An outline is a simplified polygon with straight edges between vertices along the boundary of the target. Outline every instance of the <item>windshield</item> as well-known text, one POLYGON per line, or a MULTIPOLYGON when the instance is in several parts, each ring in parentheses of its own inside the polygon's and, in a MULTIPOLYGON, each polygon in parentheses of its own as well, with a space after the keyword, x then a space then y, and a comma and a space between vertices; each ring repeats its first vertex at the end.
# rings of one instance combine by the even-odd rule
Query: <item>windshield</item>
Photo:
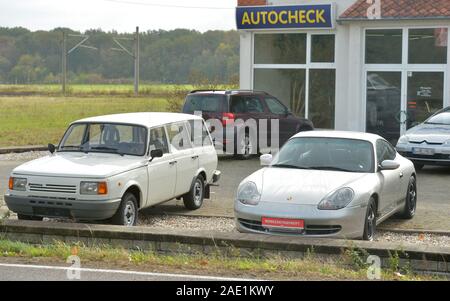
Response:
POLYGON ((284 168, 327 170, 368 173, 374 171, 374 161, 373 148, 371 143, 366 141, 340 138, 303 137, 292 139, 285 144, 275 158, 271 166, 275 168, 279 167, 284 168))
POLYGON ((195 94, 187 96, 184 108, 184 113, 194 113, 195 111, 210 112, 221 112, 222 108, 222 104, 225 99, 225 95, 217 95, 209 94, 204 95, 202 94, 196 95, 195 94))
POLYGON ((63 138, 58 151, 63 152, 81 152, 116 153, 122 155, 144 156, 146 149, 147 131, 144 127, 132 125, 127 125, 107 123, 78 123, 70 126, 63 138))
POLYGON ((450 111, 445 111, 443 112, 431 117, 431 118, 426 121, 426 124, 433 124, 446 125, 450 125, 450 111))

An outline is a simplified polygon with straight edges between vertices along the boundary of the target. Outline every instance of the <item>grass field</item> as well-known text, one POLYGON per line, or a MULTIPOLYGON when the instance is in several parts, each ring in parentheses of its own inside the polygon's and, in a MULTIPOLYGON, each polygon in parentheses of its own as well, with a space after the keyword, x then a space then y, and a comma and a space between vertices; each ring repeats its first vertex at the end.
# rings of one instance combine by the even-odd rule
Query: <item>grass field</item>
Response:
POLYGON ((167 111, 167 101, 165 98, 145 97, 109 97, 105 96, 91 97, 59 97, 37 96, 28 96, 26 97, 0 97, 0 147, 30 145, 47 145, 47 143, 58 143, 62 135, 70 122, 83 118, 92 116, 116 113, 152 111, 167 111))
MULTIPOLYGON (((67 95, 78 96, 89 96, 112 95, 130 96, 134 94, 134 90, 133 85, 118 84, 102 85, 68 85, 66 89, 67 95)), ((187 92, 194 89, 204 88, 229 89, 233 88, 233 86, 227 85, 208 85, 208 84, 199 86, 189 85, 152 84, 142 84, 139 89, 140 95, 147 95, 162 96, 177 91, 183 91, 187 92)), ((0 85, 0 95, 61 95, 61 85, 0 85)))
POLYGON ((115 113, 150 111, 178 111, 183 99, 187 92, 193 89, 227 89, 236 88, 231 86, 206 84, 201 86, 183 85, 146 84, 140 86, 140 97, 135 97, 132 85, 69 85, 66 98, 62 95, 60 85, 0 85, 0 147, 32 145, 47 145, 47 143, 58 143, 69 123, 75 120, 86 117, 115 113))

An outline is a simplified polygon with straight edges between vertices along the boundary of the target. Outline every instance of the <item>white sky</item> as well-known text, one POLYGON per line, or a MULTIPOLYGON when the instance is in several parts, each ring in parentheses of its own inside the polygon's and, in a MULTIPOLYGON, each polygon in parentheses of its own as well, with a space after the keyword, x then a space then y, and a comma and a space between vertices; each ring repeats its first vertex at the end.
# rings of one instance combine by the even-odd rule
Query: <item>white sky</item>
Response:
POLYGON ((237 4, 237 0, 0 0, 0 27, 13 27, 20 26, 33 30, 48 30, 57 27, 68 27, 75 30, 83 31, 87 29, 101 29, 107 31, 114 29, 120 32, 133 32, 136 26, 140 26, 141 31, 163 29, 168 30, 178 28, 196 29, 203 32, 209 30, 219 29, 224 30, 235 29, 234 9, 237 4), (163 6, 187 6, 196 8, 168 7, 163 6), (221 9, 211 9, 215 7, 221 9))

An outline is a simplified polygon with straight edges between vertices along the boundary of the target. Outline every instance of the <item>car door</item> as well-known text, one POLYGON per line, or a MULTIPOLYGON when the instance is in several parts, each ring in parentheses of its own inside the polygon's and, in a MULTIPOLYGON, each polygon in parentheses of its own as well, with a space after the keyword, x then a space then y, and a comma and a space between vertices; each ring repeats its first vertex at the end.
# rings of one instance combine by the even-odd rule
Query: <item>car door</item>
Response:
MULTIPOLYGON (((259 137, 268 137, 268 127, 261 127, 261 122, 267 122, 268 117, 268 113, 265 109, 260 95, 252 94, 246 94, 240 95, 232 96, 230 102, 230 110, 235 116, 235 120, 242 120, 246 123, 246 127, 251 128, 250 129, 255 136, 250 138, 259 140, 259 137), (254 119, 255 123, 252 122, 254 119)), ((236 129, 241 132, 242 128, 241 128, 236 129)), ((256 152, 256 148, 252 151, 256 152)))
POLYGON ((171 199, 175 196, 176 175, 177 175, 176 165, 170 164, 174 159, 174 154, 170 153, 166 131, 164 127, 157 127, 150 130, 149 141, 149 155, 152 150, 161 149, 164 155, 160 158, 155 158, 147 165, 148 173, 148 194, 146 207, 152 205, 171 199))
POLYGON ((180 122, 176 123, 173 123, 167 126, 168 134, 170 142, 170 149, 174 156, 173 160, 169 163, 176 166, 176 175, 175 196, 178 197, 188 192, 190 188, 199 166, 199 156, 194 152, 188 130, 186 122, 180 122))
POLYGON ((189 127, 193 149, 195 156, 198 156, 199 168, 204 168, 206 172, 208 179, 204 179, 209 181, 213 173, 217 167, 217 154, 208 130, 204 121, 199 119, 189 121, 189 127))
MULTIPOLYGON (((396 208, 398 202, 400 198, 401 191, 401 187, 402 172, 400 168, 396 170, 379 170, 378 173, 381 187, 379 203, 379 213, 383 216, 389 213, 396 208)), ((395 150, 386 140, 379 139, 376 143, 377 161, 379 167, 384 160, 396 160, 397 155, 395 150)))
MULTIPOLYGON (((282 104, 279 100, 274 97, 270 96, 265 96, 265 102, 267 106, 270 113, 270 120, 277 119, 279 122, 279 131, 278 135, 279 139, 279 145, 280 147, 290 138, 297 133, 297 128, 298 122, 296 118, 292 114, 287 107, 282 104)), ((270 129, 270 135, 276 134, 271 131, 270 129)))

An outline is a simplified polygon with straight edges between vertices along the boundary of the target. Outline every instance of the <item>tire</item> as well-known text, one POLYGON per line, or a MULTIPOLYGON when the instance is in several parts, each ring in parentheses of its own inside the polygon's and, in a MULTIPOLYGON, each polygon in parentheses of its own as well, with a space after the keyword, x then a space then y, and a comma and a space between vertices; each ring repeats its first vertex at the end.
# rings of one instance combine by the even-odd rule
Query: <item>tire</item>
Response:
POLYGON ((256 143, 251 139, 250 135, 247 131, 244 135, 240 135, 236 136, 236 140, 235 153, 236 158, 242 160, 250 160, 254 153, 255 155, 254 148, 255 147, 257 147, 256 143), (240 138, 240 141, 237 140, 240 138))
POLYGON ((414 163, 414 166, 416 170, 422 170, 424 166, 424 164, 414 163))
POLYGON ((123 197, 120 205, 116 213, 111 219, 111 223, 117 225, 130 226, 134 226, 137 224, 138 216, 138 205, 137 200, 134 194, 130 193, 126 193, 123 197))
POLYGON ((23 220, 38 221, 42 221, 43 219, 43 217, 37 216, 33 216, 21 214, 19 214, 17 215, 19 220, 23 220))
POLYGON ((363 236, 362 239, 368 241, 373 241, 376 231, 376 225, 377 213, 376 203, 373 197, 371 197, 368 204, 365 219, 363 236))
POLYGON ((405 200, 405 206, 403 210, 400 214, 399 216, 404 219, 411 219, 415 216, 417 203, 417 185, 416 180, 414 176, 412 176, 409 181, 408 188, 405 200))
POLYGON ((189 192, 183 196, 183 201, 186 208, 190 210, 196 210, 198 209, 202 206, 204 198, 205 192, 205 181, 202 175, 198 175, 195 179, 193 183, 189 192))

